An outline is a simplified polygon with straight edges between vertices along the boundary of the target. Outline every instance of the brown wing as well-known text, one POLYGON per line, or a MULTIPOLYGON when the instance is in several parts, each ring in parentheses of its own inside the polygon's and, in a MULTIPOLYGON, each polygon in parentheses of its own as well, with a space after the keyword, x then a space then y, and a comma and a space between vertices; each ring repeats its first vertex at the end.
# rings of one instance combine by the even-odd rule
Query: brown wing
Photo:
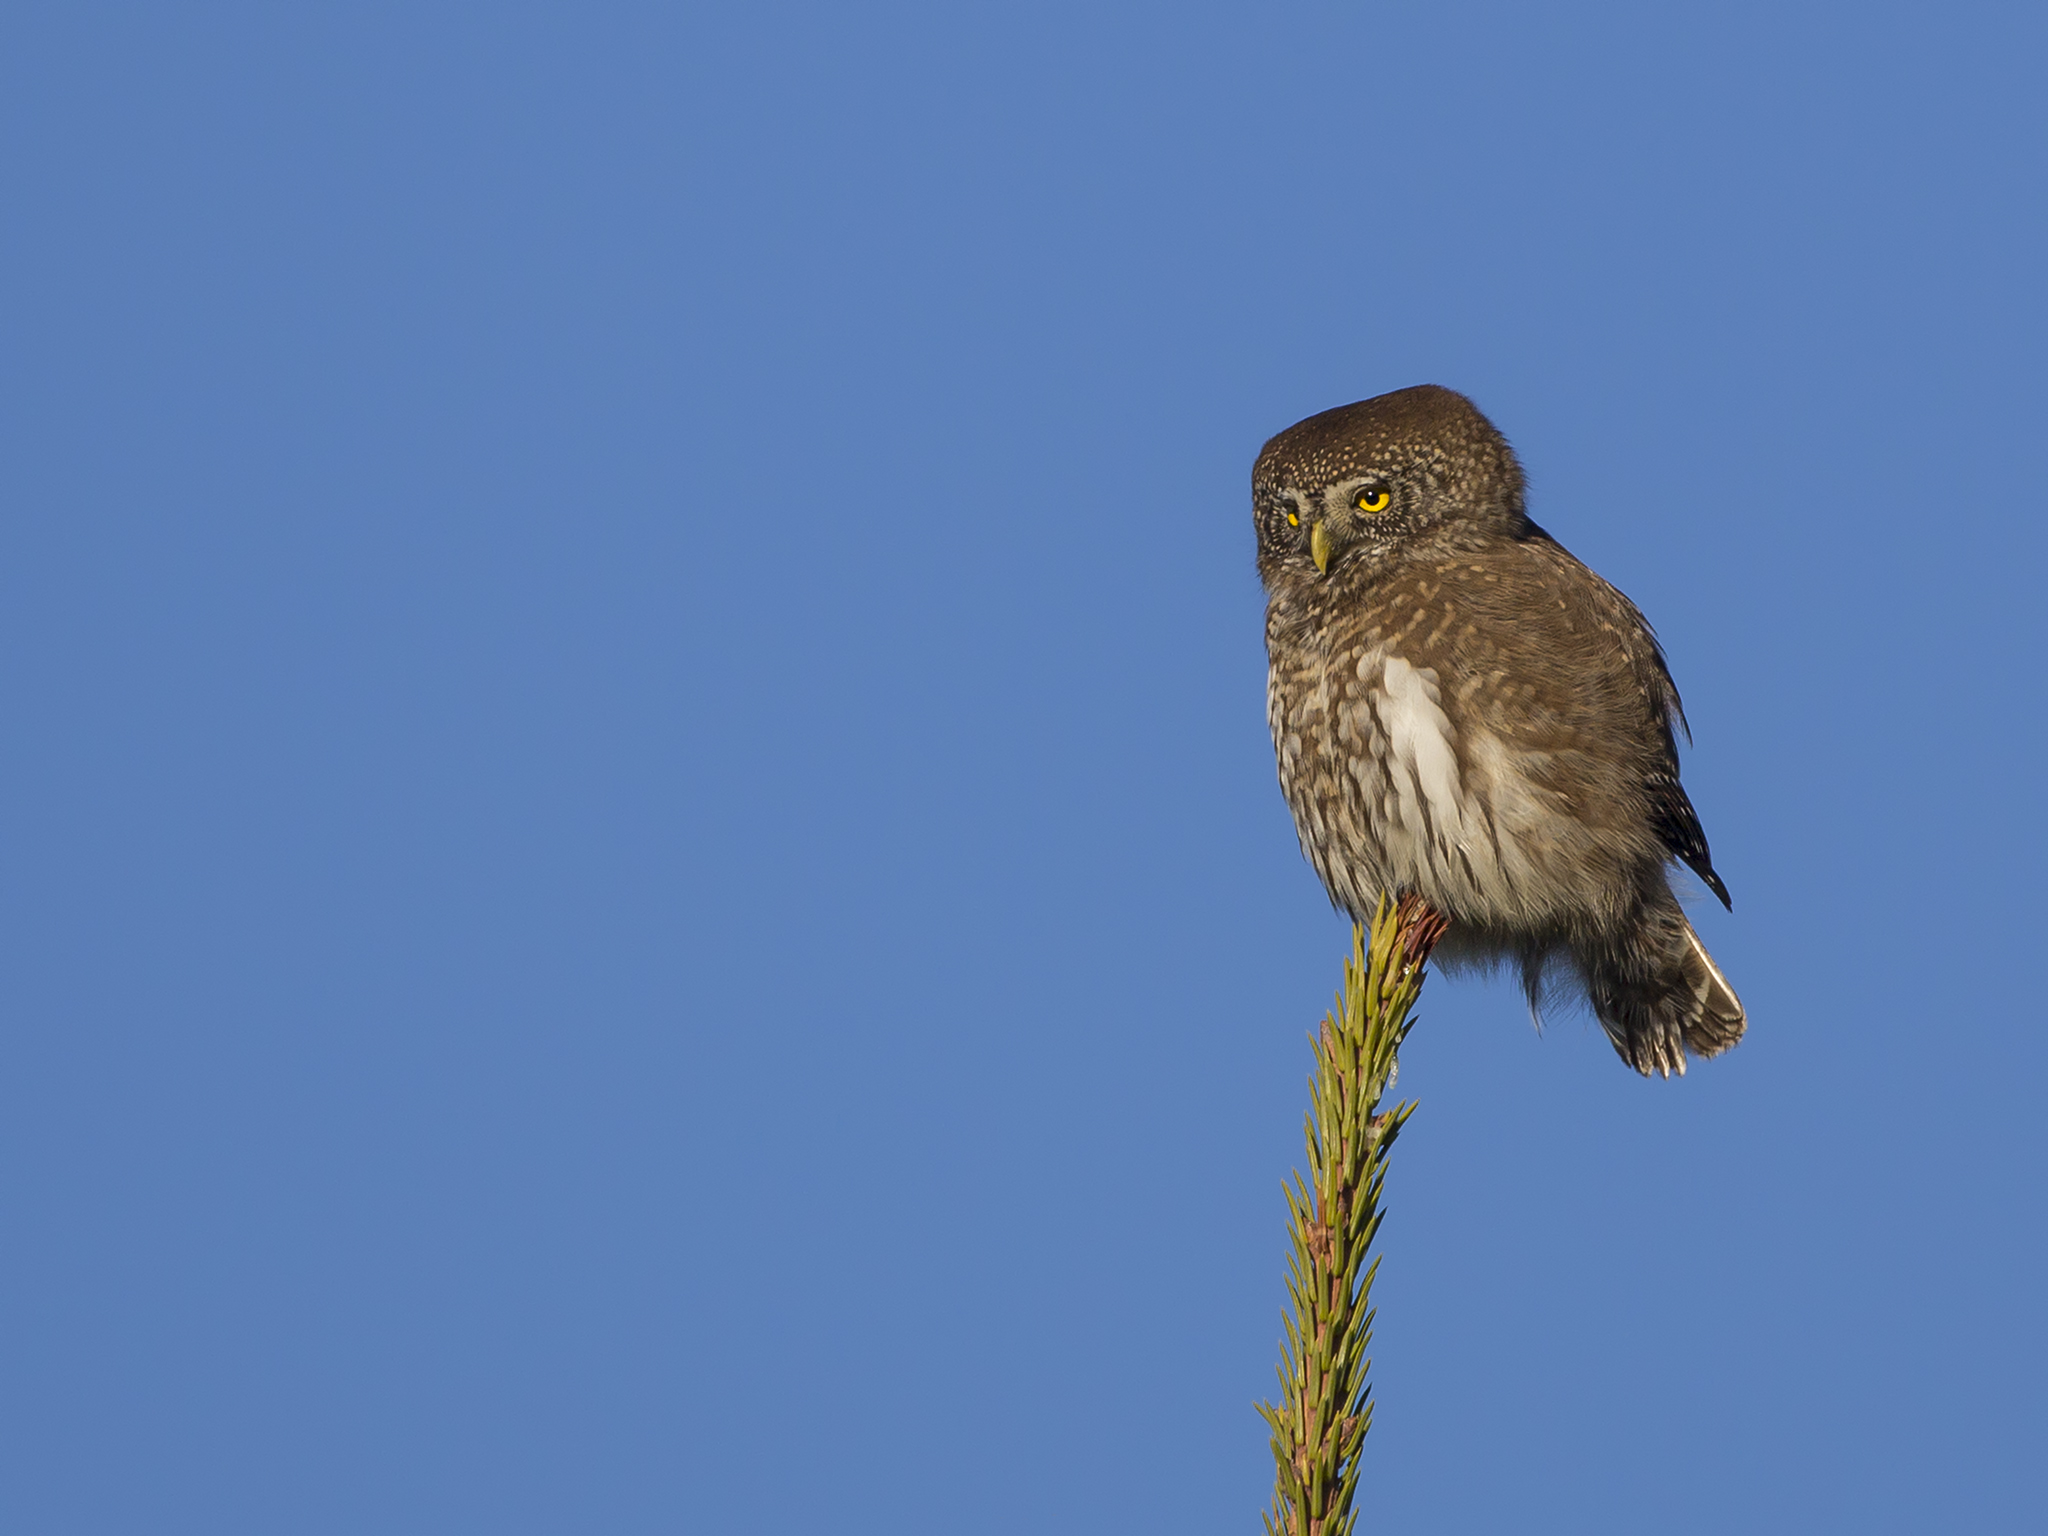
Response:
POLYGON ((1534 526, 1527 546, 1538 561, 1556 573, 1560 585, 1579 589, 1603 636, 1610 636, 1622 652, 1637 694, 1652 713, 1659 750, 1645 766, 1643 785, 1655 831, 1667 852, 1690 868, 1730 911, 1733 901, 1713 866, 1709 846, 1696 812, 1681 784, 1674 726, 1692 740, 1680 697, 1653 627, 1631 600, 1580 562, 1552 538, 1534 526))
POLYGON ((1444 648, 1465 707, 1549 766, 1542 779, 1585 822, 1646 830, 1669 856, 1688 864, 1725 904, 1730 899, 1716 872, 1696 813, 1681 786, 1674 728, 1685 729, 1682 705, 1653 630, 1630 601, 1533 524, 1525 538, 1495 542, 1471 559, 1436 564, 1444 611, 1470 614, 1470 622, 1451 621, 1429 637, 1444 648))

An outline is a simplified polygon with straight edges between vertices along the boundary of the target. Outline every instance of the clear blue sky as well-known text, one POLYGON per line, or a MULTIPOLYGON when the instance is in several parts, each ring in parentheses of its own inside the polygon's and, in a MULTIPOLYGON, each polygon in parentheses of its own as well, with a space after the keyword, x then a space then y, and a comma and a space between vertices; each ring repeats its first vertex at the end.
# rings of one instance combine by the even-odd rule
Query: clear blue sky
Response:
POLYGON ((0 1528, 26 1533, 1251 1532, 1271 1481, 1262 1424, 1282 1308, 1282 1176, 1298 1161, 1306 1044, 1347 940, 1295 846, 1266 741, 1247 473, 1264 437, 1313 410, 1426 380, 1472 393, 1523 452, 1539 521, 1642 604, 1663 634, 1698 737, 1685 771, 1736 905, 1698 918, 1753 1018, 1741 1050, 1674 1083, 1638 1081, 1577 1018, 1537 1036, 1509 988, 1433 981, 1401 1082, 1420 1103, 1388 1189, 1368 1524, 1417 1532, 2039 1532, 2048 1523, 2041 892, 2048 21, 2022 5, 14 6, 0 25, 0 1528))

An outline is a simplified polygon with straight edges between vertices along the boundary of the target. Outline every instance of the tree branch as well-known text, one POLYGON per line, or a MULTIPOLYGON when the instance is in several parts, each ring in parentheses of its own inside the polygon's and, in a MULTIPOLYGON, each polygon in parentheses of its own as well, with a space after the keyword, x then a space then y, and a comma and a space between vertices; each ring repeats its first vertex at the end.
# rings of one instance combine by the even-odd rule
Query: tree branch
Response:
POLYGON ((1449 924, 1417 897, 1382 900, 1368 939, 1363 925, 1354 925, 1353 954, 1345 964, 1343 988, 1313 1042, 1312 1107, 1304 1122, 1308 1176, 1296 1172, 1286 1188, 1292 1242, 1278 1404, 1259 1404, 1270 1431, 1277 1476, 1273 1506, 1263 1519, 1267 1536, 1348 1536, 1354 1524, 1359 1453, 1373 1416, 1367 1376, 1373 1317, 1369 1293, 1379 1260, 1368 1257, 1382 1217, 1380 1204, 1386 1156, 1414 1105, 1381 1111, 1378 1104, 1395 1079, 1398 1049, 1413 1023, 1409 1013, 1421 989, 1426 961, 1449 924))

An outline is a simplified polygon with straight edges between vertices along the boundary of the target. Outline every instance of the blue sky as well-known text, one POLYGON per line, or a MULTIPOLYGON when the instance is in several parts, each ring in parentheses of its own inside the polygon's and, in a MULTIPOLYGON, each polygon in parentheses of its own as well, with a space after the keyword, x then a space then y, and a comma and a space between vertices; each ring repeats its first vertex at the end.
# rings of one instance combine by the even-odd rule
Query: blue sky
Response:
POLYGON ((1347 941, 1294 843, 1266 742, 1247 474, 1262 439, 1310 411, 1425 380, 1470 392, 1523 453, 1537 519, 1640 603, 1661 630, 1698 739, 1685 771, 1736 907, 1695 911, 1753 1019, 1745 1045, 1677 1083, 1640 1082, 1578 1018, 1536 1034, 1509 987, 1432 981, 1400 1084, 1419 1103, 1388 1186, 1367 1523, 1439 1531, 2037 1531, 2048 1512, 2040 950, 2044 149, 2041 13, 2021 5, 1322 6, 16 7, 0 25, 0 506, 0 1525, 69 1532, 1250 1531, 1271 1484, 1263 1425, 1283 1298, 1282 1176, 1298 1161, 1307 1045, 1347 941))

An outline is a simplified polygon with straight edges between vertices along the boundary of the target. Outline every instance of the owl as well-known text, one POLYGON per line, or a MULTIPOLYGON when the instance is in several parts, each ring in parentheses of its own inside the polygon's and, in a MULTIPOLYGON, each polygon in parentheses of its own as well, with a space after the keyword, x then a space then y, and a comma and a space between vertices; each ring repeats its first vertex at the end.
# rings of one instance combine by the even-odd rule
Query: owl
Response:
POLYGON ((1746 1012, 1674 897, 1669 866, 1682 861, 1726 906, 1730 901, 1680 777, 1674 730, 1686 724, 1660 645, 1639 610, 1528 518, 1523 471, 1507 441, 1464 395, 1426 384, 1323 412, 1288 428, 1263 446, 1252 475, 1259 572, 1267 594, 1268 710, 1280 781, 1304 851, 1336 906, 1369 922, 1383 894, 1415 893, 1452 921, 1436 957, 1451 968, 1505 966, 1517 972, 1539 1017, 1545 1002, 1584 1001, 1624 1061, 1645 1075, 1684 1073, 1687 1056, 1714 1057, 1743 1037, 1746 1012))

